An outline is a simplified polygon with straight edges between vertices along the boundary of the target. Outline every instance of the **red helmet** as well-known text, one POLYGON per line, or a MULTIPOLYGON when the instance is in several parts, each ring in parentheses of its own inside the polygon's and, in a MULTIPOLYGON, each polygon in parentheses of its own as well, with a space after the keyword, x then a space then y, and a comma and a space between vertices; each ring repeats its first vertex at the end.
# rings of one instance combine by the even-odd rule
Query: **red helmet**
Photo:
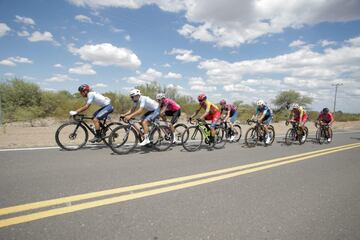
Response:
POLYGON ((90 91, 90 86, 86 84, 81 84, 83 85, 79 86, 78 90, 79 92, 90 91))
POLYGON ((223 98, 220 102, 220 105, 225 105, 226 104, 226 100, 224 99, 223 98))
POLYGON ((201 102, 205 101, 207 98, 208 97, 204 94, 200 94, 198 97, 198 101, 201 102))

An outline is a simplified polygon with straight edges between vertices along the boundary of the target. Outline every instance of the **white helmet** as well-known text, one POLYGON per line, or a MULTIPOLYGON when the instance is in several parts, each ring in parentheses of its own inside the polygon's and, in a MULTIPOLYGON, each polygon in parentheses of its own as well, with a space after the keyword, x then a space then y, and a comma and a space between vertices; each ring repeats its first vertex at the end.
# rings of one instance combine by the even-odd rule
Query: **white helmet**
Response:
POLYGON ((141 93, 139 89, 132 89, 129 93, 130 97, 134 96, 141 95, 141 93))
POLYGON ((258 100, 256 104, 258 105, 256 106, 260 106, 265 105, 265 102, 262 100, 258 100))
POLYGON ((295 104, 292 104, 292 109, 295 109, 293 108, 298 109, 299 107, 300 106, 296 103, 293 103, 295 104))
POLYGON ((164 93, 158 93, 156 96, 156 100, 160 100, 166 97, 164 93))

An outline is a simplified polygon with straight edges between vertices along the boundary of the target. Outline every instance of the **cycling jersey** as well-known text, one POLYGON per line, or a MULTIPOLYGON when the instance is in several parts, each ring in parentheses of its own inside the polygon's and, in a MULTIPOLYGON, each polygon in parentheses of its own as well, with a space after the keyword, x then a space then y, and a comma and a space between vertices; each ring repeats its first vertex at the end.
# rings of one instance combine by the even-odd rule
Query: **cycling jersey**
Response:
POLYGON ((200 102, 200 106, 204 109, 209 112, 209 115, 213 114, 217 112, 219 112, 220 114, 218 107, 214 104, 207 100, 205 101, 201 103, 200 102))
POLYGON ((269 107, 265 105, 265 106, 262 107, 258 106, 256 110, 256 114, 258 115, 259 113, 263 113, 265 115, 265 119, 269 118, 267 117, 272 117, 272 111, 269 107))
POLYGON ((223 106, 222 106, 221 110, 221 114, 223 111, 230 111, 230 117, 234 115, 233 114, 237 111, 237 107, 233 104, 227 104, 223 106))
POLYGON ((334 119, 332 114, 330 112, 328 113, 324 113, 322 111, 318 117, 318 120, 321 121, 328 123, 329 123, 334 119))
POLYGON ((141 108, 143 108, 147 110, 148 111, 153 111, 159 108, 159 104, 154 100, 149 97, 145 96, 140 96, 139 100, 136 102, 134 102, 134 106, 135 108, 139 106, 141 108))
POLYGON ((161 102, 160 108, 166 107, 166 111, 170 111, 174 112, 180 110, 181 108, 175 101, 169 98, 164 98, 161 102))
POLYGON ((111 100, 109 98, 102 95, 98 93, 91 91, 92 92, 88 92, 87 97, 87 104, 91 104, 94 103, 99 106, 102 107, 109 105, 111 102, 111 100))
POLYGON ((304 109, 303 107, 299 107, 297 110, 295 109, 292 110, 292 113, 294 117, 294 120, 297 121, 306 122, 308 117, 307 113, 304 109))

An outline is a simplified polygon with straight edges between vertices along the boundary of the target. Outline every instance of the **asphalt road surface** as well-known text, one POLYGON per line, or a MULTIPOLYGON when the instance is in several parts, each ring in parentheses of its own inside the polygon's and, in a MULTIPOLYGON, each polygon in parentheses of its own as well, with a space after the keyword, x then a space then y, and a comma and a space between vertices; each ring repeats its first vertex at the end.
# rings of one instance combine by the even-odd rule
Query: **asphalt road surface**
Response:
POLYGON ((111 240, 118 239, 147 239, 151 240, 172 239, 295 239, 360 240, 360 133, 339 133, 334 136, 334 141, 330 144, 318 145, 310 140, 303 145, 284 146, 280 137, 271 147, 244 148, 242 143, 227 144, 224 149, 209 151, 205 149, 192 153, 184 151, 179 145, 166 152, 157 152, 144 148, 127 155, 114 155, 108 148, 97 146, 73 152, 52 149, 0 152, 0 239, 35 239, 87 239, 111 240))

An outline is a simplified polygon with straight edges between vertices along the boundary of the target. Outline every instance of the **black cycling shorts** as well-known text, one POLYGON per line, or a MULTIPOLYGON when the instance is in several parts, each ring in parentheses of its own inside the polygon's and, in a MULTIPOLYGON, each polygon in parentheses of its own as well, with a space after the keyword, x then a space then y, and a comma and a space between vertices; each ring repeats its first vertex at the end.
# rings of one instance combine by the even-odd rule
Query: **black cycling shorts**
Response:
POLYGON ((179 111, 165 111, 165 115, 168 116, 172 116, 171 123, 171 124, 175 124, 178 120, 181 114, 181 110, 177 110, 179 111))

